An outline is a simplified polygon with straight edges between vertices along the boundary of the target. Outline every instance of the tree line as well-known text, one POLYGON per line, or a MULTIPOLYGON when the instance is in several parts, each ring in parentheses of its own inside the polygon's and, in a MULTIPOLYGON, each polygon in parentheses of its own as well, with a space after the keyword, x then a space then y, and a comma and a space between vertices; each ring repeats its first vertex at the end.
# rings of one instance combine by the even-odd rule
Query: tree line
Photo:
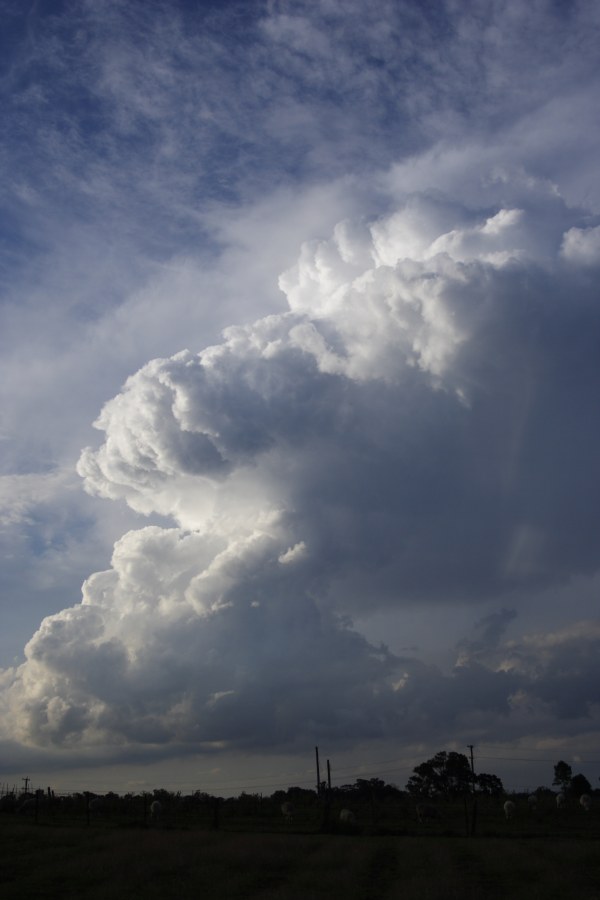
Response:
MULTIPOLYGON (((223 810, 235 811, 242 815, 255 813, 259 805, 263 811, 269 808, 275 813, 283 802, 290 801, 299 807, 310 805, 321 797, 348 805, 408 799, 437 798, 453 798, 473 794, 490 797, 502 797, 506 792, 502 781, 497 775, 489 773, 476 773, 466 755, 453 751, 440 751, 414 768, 404 790, 379 778, 357 778, 355 782, 333 787, 322 781, 318 790, 295 786, 276 791, 270 797, 242 792, 238 797, 224 798, 199 790, 187 795, 162 789, 136 795, 128 793, 121 797, 113 791, 102 795, 107 802, 117 804, 139 802, 148 803, 156 799, 167 805, 176 803, 185 807, 214 807, 218 803, 223 810)), ((578 797, 593 790, 589 780, 582 774, 573 774, 571 766, 561 759, 554 766, 553 786, 565 794, 578 797)), ((96 794, 88 792, 70 795, 66 798, 57 798, 49 787, 46 792, 41 790, 26 796, 37 795, 48 803, 55 800, 86 803, 96 794)), ((0 799, 0 811, 14 810, 25 795, 7 791, 0 799)), ((538 787, 535 793, 550 792, 548 787, 538 787)))

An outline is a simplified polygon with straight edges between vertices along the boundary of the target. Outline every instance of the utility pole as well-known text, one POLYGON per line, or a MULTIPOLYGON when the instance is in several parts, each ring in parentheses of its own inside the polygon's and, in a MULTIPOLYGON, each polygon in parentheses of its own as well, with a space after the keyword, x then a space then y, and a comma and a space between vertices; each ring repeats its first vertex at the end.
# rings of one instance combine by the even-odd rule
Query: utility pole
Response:
POLYGON ((472 781, 472 787, 473 803, 471 821, 470 834, 474 835, 475 833, 477 817, 477 801, 475 793, 475 783, 474 760, 474 745, 466 745, 470 752, 470 762, 472 781))
POLYGON ((470 762, 472 778, 472 788, 474 793, 475 780, 474 765, 474 745, 467 745, 470 752, 470 762))
POLYGON ((28 791, 28 786, 30 779, 30 777, 28 776, 26 777, 22 777, 22 779, 21 780, 25 782, 25 787, 24 791, 26 795, 28 791))
POLYGON ((331 760, 327 759, 327 766, 328 786, 328 790, 330 794, 331 792, 331 774, 330 761, 331 760))
POLYGON ((318 746, 315 747, 316 763, 317 785, 317 795, 320 795, 321 791, 320 771, 319 758, 319 750, 318 746))

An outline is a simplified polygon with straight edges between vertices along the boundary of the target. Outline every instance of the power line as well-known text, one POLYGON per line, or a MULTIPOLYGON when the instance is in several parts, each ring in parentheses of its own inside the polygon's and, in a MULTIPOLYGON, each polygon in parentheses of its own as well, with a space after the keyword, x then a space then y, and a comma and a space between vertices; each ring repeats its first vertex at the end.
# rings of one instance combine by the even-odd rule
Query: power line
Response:
MULTIPOLYGON (((519 747, 515 748, 517 752, 534 753, 542 753, 546 754, 549 752, 554 752, 558 755, 567 755, 572 754, 572 751, 566 748, 560 749, 558 748, 554 751, 549 751, 549 748, 529 747, 520 745, 519 747)), ((501 749, 499 750, 509 749, 505 743, 498 744, 485 741, 480 744, 483 748, 492 749, 501 749)))
MULTIPOLYGON (((554 764, 557 762, 556 758, 538 758, 503 756, 492 756, 480 754, 476 754, 478 759, 484 759, 500 761, 520 762, 541 763, 547 763, 554 764)), ((577 765, 600 765, 600 760, 579 760, 577 765)))
MULTIPOLYGON (((205 773, 200 773, 198 777, 179 781, 164 779, 171 789, 202 790, 210 791, 219 790, 237 791, 287 788, 291 786, 312 787, 314 779, 308 769, 302 772, 296 771, 272 772, 248 777, 242 776, 213 780, 205 773)), ((415 768, 415 756, 408 762, 405 756, 370 761, 367 765, 359 763, 334 768, 334 774, 337 785, 349 777, 362 778, 374 777, 386 774, 410 772, 415 768)), ((523 763, 556 764, 557 758, 508 755, 497 755, 476 752, 477 761, 492 761, 502 763, 523 763)), ((68 787, 74 794, 82 788, 105 792, 115 789, 107 786, 106 779, 69 779, 68 787)), ((150 790, 147 784, 128 784, 124 782, 118 789, 122 792, 131 793, 142 792, 150 790)), ((578 760, 577 764, 583 767, 600 765, 600 760, 594 759, 578 760)), ((526 753, 548 753, 548 749, 532 748, 519 748, 526 753)), ((500 748, 504 745, 485 743, 484 748, 500 748)), ((564 751, 557 751, 557 756, 565 755, 564 751)))

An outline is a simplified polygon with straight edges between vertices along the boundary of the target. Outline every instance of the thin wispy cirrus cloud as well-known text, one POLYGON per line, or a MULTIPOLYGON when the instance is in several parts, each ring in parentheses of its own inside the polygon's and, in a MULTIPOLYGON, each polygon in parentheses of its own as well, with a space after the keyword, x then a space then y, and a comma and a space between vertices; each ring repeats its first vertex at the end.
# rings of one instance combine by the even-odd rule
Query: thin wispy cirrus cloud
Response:
POLYGON ((551 782, 552 762, 565 757, 592 779, 599 765, 598 472, 600 197, 597 182, 598 11, 595 4, 354 2, 177 3, 77 2, 1 4, 7 26, 2 56, 4 213, 0 245, 2 408, 1 542, 2 546, 1 733, 7 777, 25 765, 66 785, 186 784, 222 792, 311 780, 315 744, 349 776, 380 773, 381 760, 396 761, 390 778, 403 786, 412 765, 440 750, 476 746, 481 765, 517 787, 551 782))

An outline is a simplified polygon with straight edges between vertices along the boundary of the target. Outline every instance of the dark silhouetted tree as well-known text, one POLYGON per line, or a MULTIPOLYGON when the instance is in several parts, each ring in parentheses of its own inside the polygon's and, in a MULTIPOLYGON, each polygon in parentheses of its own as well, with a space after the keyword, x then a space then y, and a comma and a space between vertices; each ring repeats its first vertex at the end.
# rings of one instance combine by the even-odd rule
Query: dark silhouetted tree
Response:
POLYGON ((441 751, 432 758, 415 767, 406 787, 410 794, 430 797, 439 794, 454 796, 466 793, 471 790, 473 779, 469 761, 465 755, 455 752, 441 751))
POLYGON ((569 788, 572 777, 572 767, 565 762, 561 760, 554 767, 554 776, 553 785, 557 786, 562 790, 566 792, 569 788))
POLYGON ((475 778, 475 785, 480 792, 487 796, 496 797, 504 795, 504 788, 501 779, 496 775, 484 773, 480 773, 475 778))
POLYGON ((580 796, 585 793, 590 793, 592 790, 589 780, 582 774, 577 774, 572 777, 570 784, 570 792, 576 796, 580 796))

